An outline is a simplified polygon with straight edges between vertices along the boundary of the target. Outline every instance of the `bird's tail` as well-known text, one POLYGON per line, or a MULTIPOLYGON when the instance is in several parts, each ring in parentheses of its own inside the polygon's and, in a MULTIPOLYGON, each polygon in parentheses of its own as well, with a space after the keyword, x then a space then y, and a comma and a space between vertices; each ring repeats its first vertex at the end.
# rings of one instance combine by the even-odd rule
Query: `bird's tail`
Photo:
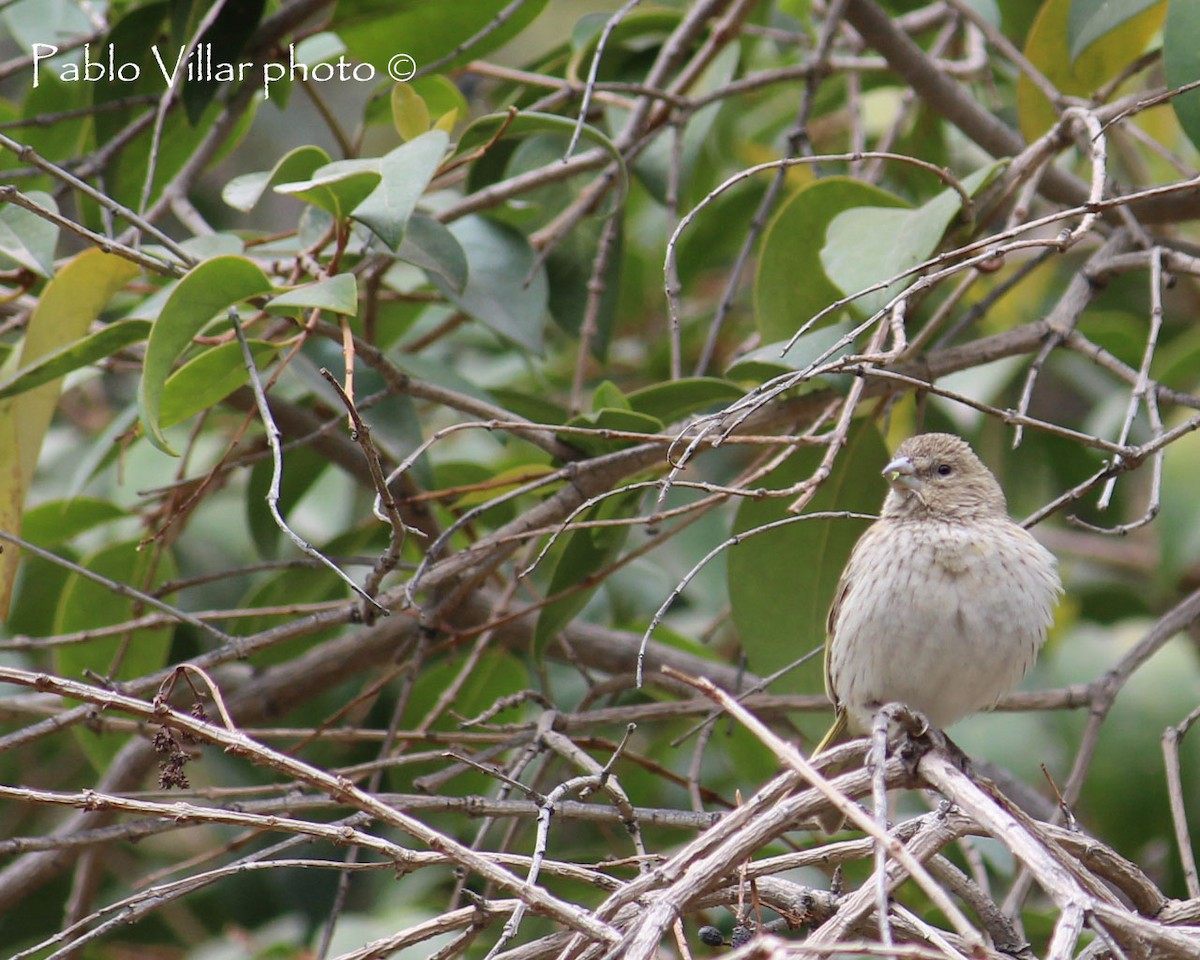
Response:
POLYGON ((847 713, 843 707, 837 707, 834 722, 822 739, 812 751, 811 756, 815 757, 832 747, 848 739, 847 713))
MULTIPOLYGON (((827 750, 849 739, 849 734, 846 710, 840 706, 836 710, 834 722, 824 736, 810 754, 814 759, 827 750)), ((844 825, 844 816, 838 811, 830 809, 818 815, 817 819, 824 833, 831 834, 838 832, 844 825)), ((824 770, 824 775, 831 779, 849 768, 846 764, 837 764, 824 770)))

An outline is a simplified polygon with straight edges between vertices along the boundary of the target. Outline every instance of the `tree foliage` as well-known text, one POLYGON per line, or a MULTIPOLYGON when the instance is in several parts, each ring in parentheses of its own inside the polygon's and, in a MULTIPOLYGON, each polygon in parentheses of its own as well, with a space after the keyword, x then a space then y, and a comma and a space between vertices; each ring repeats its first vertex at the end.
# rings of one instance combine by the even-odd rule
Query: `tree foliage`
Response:
POLYGON ((1 936, 14 956, 600 957, 893 955, 911 957, 1194 957, 1200 954, 1200 887, 1189 828, 1197 828, 1200 572, 1200 286, 1196 0, 1048 0, 1038 3, 722 0, 593 8, 544 0, 203 2, 21 0, 0 5, 0 311, 0 712, 1 936), (819 664, 827 605, 849 550, 885 492, 878 471, 898 439, 926 428, 963 434, 998 473, 1011 506, 1059 556, 1068 592, 1046 651, 1024 690, 954 732, 973 764, 935 734, 839 778, 840 799, 803 759, 829 717, 819 664), (814 828, 818 813, 900 785, 900 823, 851 808, 851 832, 832 840, 814 828))

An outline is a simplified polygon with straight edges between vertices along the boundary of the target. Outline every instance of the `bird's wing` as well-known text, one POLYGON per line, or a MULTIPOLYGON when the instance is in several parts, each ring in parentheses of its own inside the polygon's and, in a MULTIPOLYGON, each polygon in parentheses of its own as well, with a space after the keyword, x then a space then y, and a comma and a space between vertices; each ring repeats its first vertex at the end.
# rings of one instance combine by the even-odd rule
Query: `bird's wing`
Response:
POLYGON ((849 579, 844 573, 838 584, 827 618, 827 631, 824 652, 824 677, 825 689, 828 697, 835 706, 840 707, 840 703, 836 692, 833 687, 831 675, 831 650, 834 631, 841 608, 849 591, 849 579))

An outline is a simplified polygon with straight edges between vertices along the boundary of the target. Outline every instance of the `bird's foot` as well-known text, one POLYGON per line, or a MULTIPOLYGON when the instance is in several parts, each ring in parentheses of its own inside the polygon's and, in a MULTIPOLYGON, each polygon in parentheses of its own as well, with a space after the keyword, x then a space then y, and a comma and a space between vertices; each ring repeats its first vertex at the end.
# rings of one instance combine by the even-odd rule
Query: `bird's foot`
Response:
POLYGON ((875 715, 875 725, 877 730, 887 729, 891 748, 890 753, 901 761, 910 777, 915 777, 917 766, 924 755, 941 746, 946 739, 943 733, 931 725, 925 716, 902 703, 889 703, 879 708, 875 715))

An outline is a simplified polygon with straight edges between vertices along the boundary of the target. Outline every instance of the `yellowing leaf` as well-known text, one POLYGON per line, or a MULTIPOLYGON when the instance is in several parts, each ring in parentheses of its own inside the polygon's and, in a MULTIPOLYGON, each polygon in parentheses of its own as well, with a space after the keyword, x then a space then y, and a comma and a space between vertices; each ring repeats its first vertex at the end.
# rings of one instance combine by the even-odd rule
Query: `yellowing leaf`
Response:
MULTIPOLYGON (((1143 53, 1150 40, 1161 28, 1166 12, 1166 1, 1162 0, 1121 24, 1118 28, 1097 39, 1072 60, 1069 44, 1069 20, 1071 0, 1046 0, 1034 23, 1023 51, 1026 57, 1063 95, 1086 97, 1112 79, 1143 53)), ((1018 81, 1017 104, 1020 132, 1027 141, 1032 141, 1050 129, 1058 121, 1058 111, 1028 77, 1022 74, 1018 81)))
MULTIPOLYGON (((43 290, 39 303, 30 319, 17 366, 22 369, 84 336, 92 322, 116 292, 140 272, 136 266, 122 258, 93 249, 80 254, 60 269, 43 290)), ((19 533, 25 495, 34 472, 42 443, 61 391, 62 377, 0 402, 0 522, 0 529, 19 533)), ((18 560, 17 550, 7 544, 0 556, 0 620, 7 616, 18 560)))
POLYGON ((424 99, 407 83, 398 83, 392 88, 391 103, 393 125, 401 137, 406 141, 414 139, 429 130, 431 126, 430 112, 424 99))

